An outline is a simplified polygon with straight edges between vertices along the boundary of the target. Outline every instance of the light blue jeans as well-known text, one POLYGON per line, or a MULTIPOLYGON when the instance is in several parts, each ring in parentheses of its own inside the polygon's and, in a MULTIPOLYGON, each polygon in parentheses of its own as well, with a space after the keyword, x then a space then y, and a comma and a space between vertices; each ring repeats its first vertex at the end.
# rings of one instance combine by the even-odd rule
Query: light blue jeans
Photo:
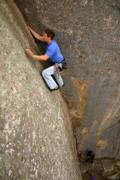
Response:
MULTIPOLYGON (((49 88, 52 90, 53 89, 57 86, 57 84, 58 82, 59 86, 63 86, 63 84, 64 84, 61 76, 59 72, 59 75, 55 72, 54 65, 50 67, 45 69, 45 70, 42 71, 42 75, 49 88), (55 82, 52 76, 53 75, 54 75, 57 82, 57 83, 55 82)), ((62 67, 62 65, 63 64, 59 63, 59 66, 62 67)))

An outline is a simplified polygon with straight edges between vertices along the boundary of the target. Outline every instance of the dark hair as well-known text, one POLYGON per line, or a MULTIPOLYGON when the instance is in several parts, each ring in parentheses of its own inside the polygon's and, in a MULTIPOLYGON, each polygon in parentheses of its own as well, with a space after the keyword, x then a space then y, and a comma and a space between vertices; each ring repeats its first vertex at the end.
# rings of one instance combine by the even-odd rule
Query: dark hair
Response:
POLYGON ((46 29, 44 32, 45 33, 46 33, 49 38, 50 36, 52 41, 55 35, 55 33, 51 30, 46 29))

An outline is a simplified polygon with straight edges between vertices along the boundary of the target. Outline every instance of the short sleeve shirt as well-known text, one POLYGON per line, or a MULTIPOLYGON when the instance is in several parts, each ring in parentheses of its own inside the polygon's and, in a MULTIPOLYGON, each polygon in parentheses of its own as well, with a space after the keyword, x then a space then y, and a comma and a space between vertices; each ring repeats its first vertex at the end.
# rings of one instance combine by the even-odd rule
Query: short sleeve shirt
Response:
POLYGON ((59 47, 56 41, 53 39, 51 43, 48 45, 47 43, 45 55, 47 55, 53 63, 59 63, 63 60, 63 56, 60 51, 59 47))

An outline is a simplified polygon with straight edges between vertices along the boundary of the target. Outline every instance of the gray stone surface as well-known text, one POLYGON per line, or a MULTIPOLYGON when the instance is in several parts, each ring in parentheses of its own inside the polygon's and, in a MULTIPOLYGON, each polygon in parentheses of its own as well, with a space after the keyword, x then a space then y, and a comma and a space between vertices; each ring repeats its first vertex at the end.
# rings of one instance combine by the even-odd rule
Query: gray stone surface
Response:
POLYGON ((77 155, 75 145, 75 141, 72 130, 71 123, 66 105, 63 100, 59 91, 53 92, 49 91, 40 74, 43 68, 44 64, 27 57, 24 49, 29 48, 36 54, 38 51, 36 45, 35 45, 23 19, 13 0, 5 1, 4 0, 0 2, 0 179, 3 180, 65 180, 82 180, 77 160, 77 155))
POLYGON ((103 160, 102 163, 104 172, 109 172, 114 170, 114 166, 112 162, 112 161, 107 160, 103 160))
POLYGON ((103 170, 103 166, 99 163, 93 163, 91 167, 93 171, 94 170, 100 172, 104 171, 103 170))
POLYGON ((65 86, 63 89, 65 96, 71 110, 72 121, 74 125, 76 132, 78 148, 78 151, 84 152, 87 150, 92 150, 96 153, 96 158, 107 157, 120 159, 120 148, 119 144, 120 140, 120 116, 119 118, 120 110, 120 69, 119 71, 120 63, 120 33, 119 29, 120 19, 120 4, 119 0, 92 0, 84 1, 86 0, 71 1, 73 0, 66 1, 60 0, 56 1, 52 0, 25 0, 15 0, 21 11, 27 23, 36 31, 40 34, 46 28, 50 28, 54 30, 56 34, 56 38, 63 54, 65 57, 68 64, 68 68, 64 75, 65 86))
POLYGON ((116 163, 115 164, 115 165, 120 166, 120 161, 116 163))
POLYGON ((89 163, 85 162, 81 162, 80 165, 81 173, 83 173, 83 174, 89 171, 91 166, 90 165, 89 163))
POLYGON ((109 180, 119 180, 120 178, 119 173, 118 175, 117 173, 107 178, 109 180))

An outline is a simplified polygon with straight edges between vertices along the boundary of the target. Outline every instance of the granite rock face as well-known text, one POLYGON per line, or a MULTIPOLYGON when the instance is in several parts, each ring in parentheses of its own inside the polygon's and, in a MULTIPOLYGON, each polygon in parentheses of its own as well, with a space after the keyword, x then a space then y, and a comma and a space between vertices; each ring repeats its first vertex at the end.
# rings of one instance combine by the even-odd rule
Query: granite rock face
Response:
POLYGON ((59 91, 53 92, 51 93, 46 86, 40 74, 45 65, 28 57, 25 52, 25 48, 30 48, 35 53, 40 53, 28 30, 23 18, 14 1, 10 0, 8 1, 0 1, 0 74, 0 145, 0 179, 3 180, 43 180, 78 180, 82 179, 78 165, 76 153, 75 143, 68 111, 59 91))
POLYGON ((70 0, 69 1, 59 0, 56 1, 52 0, 36 0, 32 1, 30 0, 22 1, 15 0, 27 23, 36 31, 40 34, 46 28, 50 28, 54 30, 56 34, 56 39, 68 64, 68 68, 64 75, 65 86, 63 89, 65 96, 71 110, 72 119, 76 133, 78 148, 78 152, 82 153, 88 150, 92 150, 96 153, 96 158, 107 157, 120 159, 120 107, 120 50, 120 33, 119 29, 120 19, 120 2, 117 0, 78 0, 74 1, 70 0))

